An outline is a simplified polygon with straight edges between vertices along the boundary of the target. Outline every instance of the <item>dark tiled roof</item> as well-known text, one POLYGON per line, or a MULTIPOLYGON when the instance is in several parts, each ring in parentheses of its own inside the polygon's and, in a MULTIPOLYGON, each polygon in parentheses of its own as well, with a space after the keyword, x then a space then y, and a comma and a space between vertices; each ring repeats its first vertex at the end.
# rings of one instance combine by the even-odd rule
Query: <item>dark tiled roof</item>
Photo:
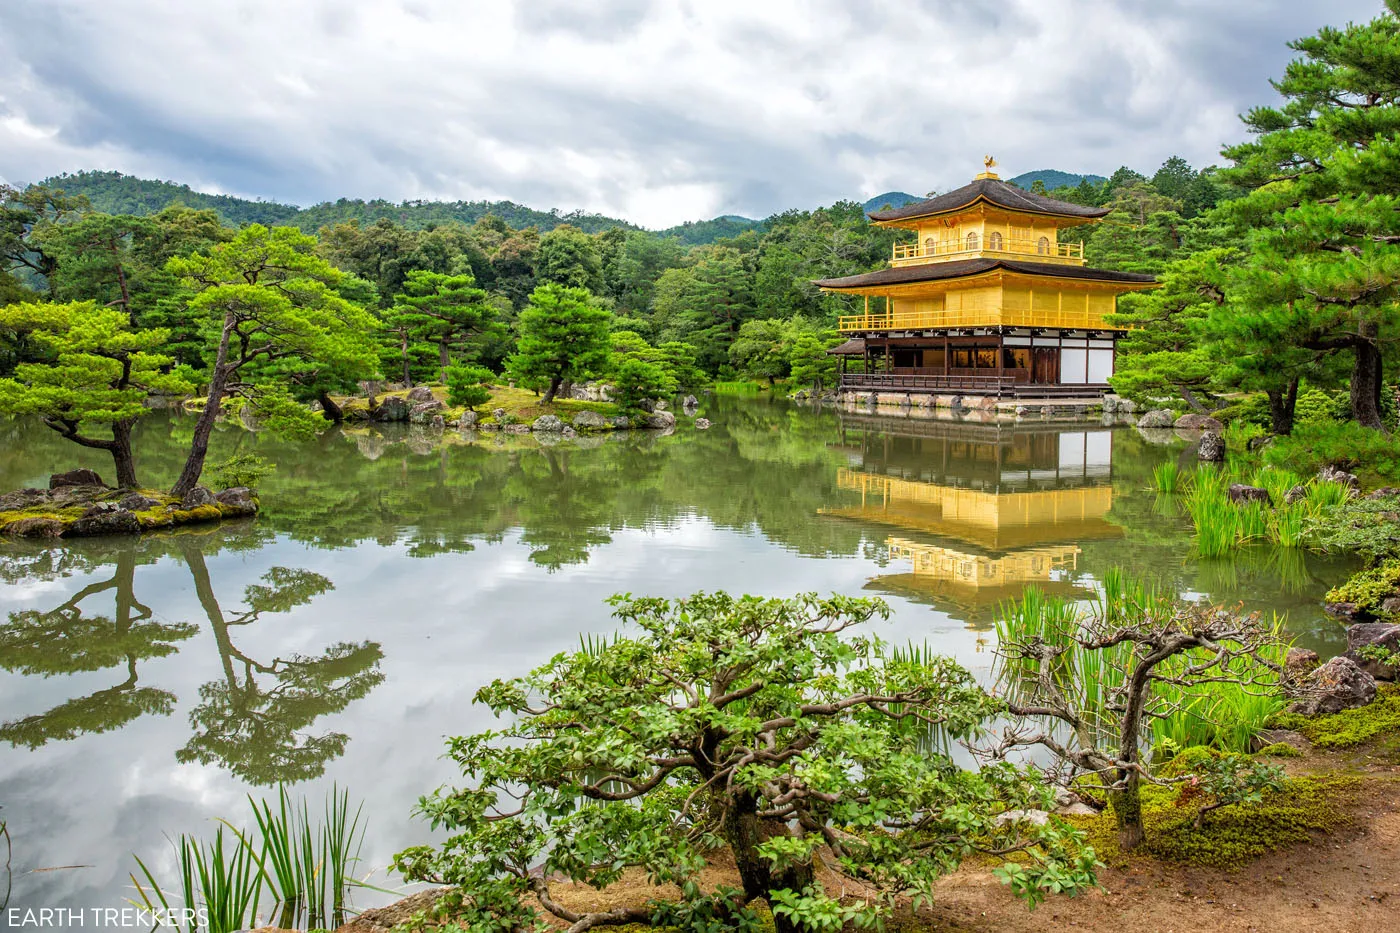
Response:
POLYGON ((968 277, 999 269, 1009 272, 1041 276, 1134 284, 1147 284, 1156 282, 1154 275, 1094 269, 1079 266, 985 258, 979 258, 890 268, 869 273, 839 278, 818 280, 813 283, 819 287, 837 289, 906 284, 968 277))
POLYGON ((970 205, 981 199, 1011 211, 1084 218, 1088 219, 1104 217, 1109 213, 1108 209, 1075 204, 1032 193, 997 179, 978 179, 963 187, 927 200, 907 204, 901 207, 869 214, 873 221, 889 221, 947 213, 970 205))
POLYGON ((841 344, 826 351, 828 355, 863 355, 865 351, 865 340, 862 338, 851 338, 841 344))

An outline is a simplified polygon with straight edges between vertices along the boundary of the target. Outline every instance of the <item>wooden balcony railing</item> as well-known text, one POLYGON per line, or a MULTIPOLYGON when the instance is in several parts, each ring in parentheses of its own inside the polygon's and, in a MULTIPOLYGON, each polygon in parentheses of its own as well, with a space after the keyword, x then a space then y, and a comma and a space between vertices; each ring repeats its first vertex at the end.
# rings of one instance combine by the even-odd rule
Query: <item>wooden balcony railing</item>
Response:
POLYGON ((1055 243, 1032 240, 979 236, 973 245, 966 237, 950 240, 919 243, 896 243, 893 247, 892 261, 896 264, 922 260, 970 258, 976 256, 1011 256, 1032 258, 1038 257, 1044 261, 1064 260, 1083 261, 1083 243, 1055 243))
POLYGON ((838 325, 841 332, 860 332, 890 330, 930 330, 958 327, 1012 326, 1088 329, 1114 329, 1105 321, 1105 315, 1099 312, 1086 310, 1037 310, 988 307, 984 308, 844 316, 839 318, 838 325))

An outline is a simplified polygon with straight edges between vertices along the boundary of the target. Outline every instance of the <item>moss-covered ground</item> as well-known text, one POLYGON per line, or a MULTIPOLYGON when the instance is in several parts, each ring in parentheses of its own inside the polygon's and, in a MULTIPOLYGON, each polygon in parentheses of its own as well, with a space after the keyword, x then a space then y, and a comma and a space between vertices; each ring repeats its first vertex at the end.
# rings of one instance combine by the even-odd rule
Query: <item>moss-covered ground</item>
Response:
POLYGON ((85 501, 72 504, 43 503, 24 508, 0 511, 0 535, 5 534, 7 527, 28 519, 52 520, 65 529, 80 518, 93 504, 117 501, 135 492, 156 502, 150 508, 132 511, 143 531, 172 528, 185 525, 219 521, 225 518, 240 517, 240 512, 222 503, 214 503, 186 509, 181 507, 181 500, 162 491, 149 489, 134 490, 111 490, 97 494, 85 501))
MULTIPOLYGON (((513 423, 529 423, 546 414, 556 415, 566 422, 582 411, 593 411, 607 418, 622 414, 621 408, 613 403, 557 398, 547 405, 542 402, 542 396, 529 389, 507 386, 491 386, 491 400, 475 407, 480 417, 478 424, 491 424, 495 422, 493 411, 503 409, 513 423)), ((434 398, 447 406, 440 412, 446 421, 458 420, 466 409, 462 406, 452 406, 448 404, 446 387, 439 384, 427 384, 434 398)), ((362 397, 335 398, 346 413, 368 409, 368 400, 362 397)), ((392 396, 405 397, 409 390, 404 389, 381 393, 375 397, 378 402, 392 396)))

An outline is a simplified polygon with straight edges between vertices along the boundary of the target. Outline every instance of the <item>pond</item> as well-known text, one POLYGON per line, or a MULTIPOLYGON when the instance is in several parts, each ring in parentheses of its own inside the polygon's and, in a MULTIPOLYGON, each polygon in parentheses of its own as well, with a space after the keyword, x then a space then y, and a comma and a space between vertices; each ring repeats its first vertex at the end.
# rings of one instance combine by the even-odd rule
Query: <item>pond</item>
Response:
MULTIPOLYGON (((140 539, 72 541, 51 548, 0 539, 0 812, 13 840, 13 906, 123 906, 136 852, 154 866, 171 866, 166 835, 211 832, 214 817, 244 818, 246 797, 287 781, 317 804, 334 783, 364 802, 370 825, 363 857, 381 887, 400 883, 383 870, 396 850, 428 838, 427 826, 410 815, 417 796, 455 778, 441 740, 492 726, 490 714, 472 705, 473 693, 492 678, 516 675, 593 635, 615 630, 604 599, 617 592, 671 597, 709 588, 776 596, 811 591, 881 596, 894 611, 877 633, 889 641, 927 643, 988 679, 997 606, 1029 585, 1083 599, 1115 564, 1185 594, 1282 614, 1301 644, 1334 654, 1344 639, 1318 608, 1322 592, 1346 576, 1348 565, 1303 551, 1251 550, 1230 561, 1196 561, 1180 506, 1151 492, 1151 468, 1165 458, 1190 457, 1186 442, 1151 443, 1135 429, 1086 424, 1021 426, 905 419, 725 396, 704 403, 712 429, 588 438, 548 448, 525 438, 512 448, 414 429, 346 428, 300 445, 226 426, 217 433, 212 459, 253 451, 278 465, 262 486, 264 510, 257 520, 140 539)), ((45 483, 49 472, 82 465, 110 474, 110 462, 69 445, 35 421, 0 422, 0 490, 45 483)), ((142 423, 136 442, 145 483, 168 483, 178 470, 191 421, 161 414, 142 423)))

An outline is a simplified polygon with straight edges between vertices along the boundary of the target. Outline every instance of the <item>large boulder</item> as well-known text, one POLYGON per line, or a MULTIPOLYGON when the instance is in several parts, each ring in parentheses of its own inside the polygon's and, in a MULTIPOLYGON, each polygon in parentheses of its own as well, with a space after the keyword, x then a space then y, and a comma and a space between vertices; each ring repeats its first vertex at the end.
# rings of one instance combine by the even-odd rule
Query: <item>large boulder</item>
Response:
POLYGON ((51 497, 48 490, 29 487, 24 488, 0 495, 0 512, 26 509, 49 501, 51 497))
POLYGON ((1295 682, 1300 682, 1315 670, 1321 663, 1319 654, 1312 650, 1300 647, 1291 647, 1286 655, 1284 663, 1284 673, 1287 680, 1295 682))
POLYGON ((416 386, 409 390, 406 396, 407 400, 414 403, 422 403, 435 400, 431 389, 426 386, 416 386))
POLYGON ((1321 665, 1306 678, 1301 685, 1300 698, 1290 706, 1290 711, 1307 715, 1338 712, 1342 710, 1366 706, 1374 700, 1377 692, 1376 679, 1347 657, 1338 656, 1321 665))
POLYGON ((1224 427, 1220 421, 1211 416, 1198 413, 1188 413, 1175 420, 1174 426, 1177 430, 1222 432, 1224 427))
POLYGON ((258 503, 254 492, 248 487, 239 486, 222 490, 215 495, 215 499, 224 515, 252 515, 258 511, 258 503))
POLYGON ((400 396, 388 396, 382 400, 372 414, 373 420, 381 422, 408 422, 413 403, 400 396))
POLYGON ((69 524, 63 532, 63 537, 80 537, 138 533, 142 530, 139 521, 132 512, 120 509, 114 510, 91 510, 83 516, 69 524))
POLYGON ((688 411, 696 408, 699 403, 698 399, 693 395, 686 395, 682 400, 682 408, 688 411))
POLYGON ((410 410, 408 419, 411 423, 422 425, 431 424, 435 416, 445 409, 444 403, 434 399, 415 404, 410 410))
POLYGON ((676 422, 675 415, 669 411, 661 410, 657 410, 645 416, 643 420, 645 427, 653 429, 661 429, 674 428, 676 422))
POLYGON ((184 510, 190 510, 203 506, 215 504, 216 499, 213 493, 207 488, 201 485, 197 485, 181 499, 180 508, 184 510))
POLYGON ((30 517, 11 522, 4 525, 0 532, 6 535, 30 538, 58 538, 63 532, 65 527, 63 522, 57 519, 44 517, 30 517))
POLYGON ((694 423, 695 428, 699 430, 708 429, 711 425, 711 420, 702 417, 696 419, 694 423))
POLYGON ((473 410, 467 410, 461 416, 457 424, 460 431, 464 432, 468 432, 476 430, 479 420, 479 414, 473 410))
POLYGON ((1216 430, 1206 430, 1201 435, 1198 447, 1198 457, 1201 461, 1210 462, 1224 462, 1226 455, 1226 448, 1223 436, 1216 430))
POLYGON ((67 472, 52 474, 49 480, 49 490, 66 487, 85 486, 105 486, 99 474, 89 469, 78 469, 67 472))
POLYGON ((619 415, 611 418, 611 424, 615 429, 624 430, 631 428, 631 421, 627 415, 619 415))
POLYGON ((120 499, 117 504, 120 508, 135 512, 147 510, 155 507, 160 504, 157 500, 138 493, 131 493, 120 499))
POLYGON ((1132 414, 1136 412, 1136 404, 1131 400, 1112 394, 1104 396, 1103 405, 1103 411, 1107 414, 1132 414))
POLYGON ((565 426, 563 421, 557 416, 552 414, 546 414, 537 418, 531 426, 531 430, 535 432, 549 433, 553 434, 562 432, 565 426))
POLYGON ((573 417, 572 422, 573 427, 578 430, 600 430, 609 426, 607 420, 597 412, 589 410, 579 412, 573 417))
POLYGON ((1371 645, 1400 657, 1400 624, 1377 623, 1355 623, 1347 628, 1348 649, 1343 656, 1352 660, 1363 670, 1378 680, 1396 680, 1396 669, 1379 661, 1365 658, 1361 650, 1371 645))
POLYGON ((1176 414, 1171 409, 1156 409, 1145 414, 1137 421, 1137 426, 1141 428, 1172 428, 1176 421, 1176 414))
POLYGON ((1272 506, 1272 499, 1270 494, 1266 489, 1239 483, 1233 483, 1228 488, 1228 497, 1232 502, 1241 503, 1257 501, 1272 506))

